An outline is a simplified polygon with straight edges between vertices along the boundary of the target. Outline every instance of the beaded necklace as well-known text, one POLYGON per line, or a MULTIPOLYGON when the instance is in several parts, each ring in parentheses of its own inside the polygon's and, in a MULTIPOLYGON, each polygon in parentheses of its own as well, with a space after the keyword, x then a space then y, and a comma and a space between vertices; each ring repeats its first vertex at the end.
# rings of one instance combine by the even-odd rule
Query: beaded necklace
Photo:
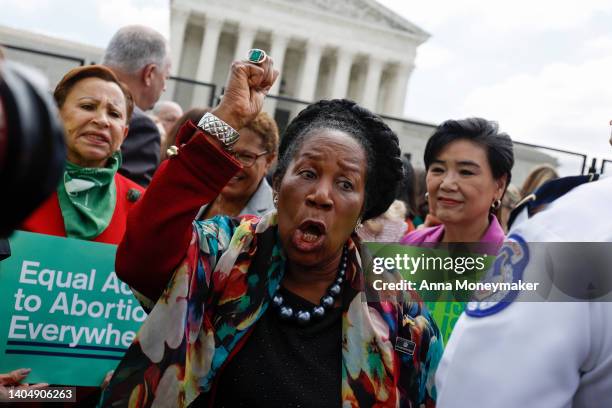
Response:
POLYGON ((301 309, 294 311, 292 307, 284 304, 285 301, 282 295, 278 292, 280 285, 277 287, 277 291, 272 299, 272 303, 278 314, 282 320, 294 320, 301 325, 305 325, 309 323, 314 319, 320 319, 324 317, 327 310, 331 309, 335 303, 336 299, 342 290, 342 284, 344 281, 347 267, 348 251, 347 245, 343 250, 343 254, 335 281, 328 287, 326 294, 322 297, 319 305, 313 307, 309 310, 301 309))

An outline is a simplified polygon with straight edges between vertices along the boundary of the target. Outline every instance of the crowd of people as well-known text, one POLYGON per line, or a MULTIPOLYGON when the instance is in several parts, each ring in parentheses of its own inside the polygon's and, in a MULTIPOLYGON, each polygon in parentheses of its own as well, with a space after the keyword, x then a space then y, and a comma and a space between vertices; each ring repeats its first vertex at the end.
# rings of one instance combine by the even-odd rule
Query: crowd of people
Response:
MULTIPOLYGON (((546 359, 518 358, 511 339, 524 336, 515 346, 529 355, 526 332, 561 322, 559 311, 547 304, 520 304, 463 313, 445 351, 439 327, 422 300, 411 291, 398 291, 390 301, 367 301, 363 298, 369 254, 364 242, 385 242, 416 246, 453 243, 486 243, 489 254, 496 255, 508 239, 520 233, 531 239, 560 239, 532 232, 561 212, 570 212, 574 195, 578 201, 601 190, 612 193, 608 181, 576 182, 553 200, 541 200, 559 177, 552 166, 535 167, 520 189, 511 183, 514 158, 512 139, 493 122, 479 117, 445 121, 437 127, 424 149, 424 169, 413 168, 409 156, 401 156, 397 134, 378 116, 348 99, 324 100, 305 107, 281 133, 272 116, 262 111, 265 96, 277 79, 273 58, 258 50, 230 66, 225 93, 218 106, 184 108, 172 101, 160 101, 172 64, 166 39, 149 27, 129 26, 117 31, 108 45, 102 64, 75 68, 62 77, 53 94, 65 130, 66 166, 54 192, 21 224, 21 230, 117 245, 116 271, 149 314, 133 342, 103 388, 86 391, 104 406, 312 406, 493 407, 539 406, 605 406, 612 403, 612 350, 608 340, 580 347, 597 347, 597 353, 568 363, 572 343, 558 348, 558 356, 546 351, 546 359), (529 375, 530 367, 537 373, 528 386, 508 388, 515 376, 529 375), (483 346, 482 338, 490 339, 489 347, 500 347, 501 358, 483 346), (510 215, 528 206, 528 215, 510 215)), ((580 306, 560 307, 577 320, 587 314, 602 337, 612 325, 600 326, 610 312, 608 305, 580 306)), ((0 376, 0 390, 25 384, 27 368, 0 376)), ((583 236, 604 242, 612 237, 612 228, 606 234, 583 236)), ((565 228, 557 236, 572 240, 565 228)))

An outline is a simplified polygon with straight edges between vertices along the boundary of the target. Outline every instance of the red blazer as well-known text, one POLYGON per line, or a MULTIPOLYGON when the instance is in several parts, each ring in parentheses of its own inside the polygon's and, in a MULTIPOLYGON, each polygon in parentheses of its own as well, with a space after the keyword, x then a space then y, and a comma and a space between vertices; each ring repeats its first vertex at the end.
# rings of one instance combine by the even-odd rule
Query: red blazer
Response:
MULTIPOLYGON (((117 191, 117 199, 114 212, 110 223, 106 229, 98 236, 90 241, 118 245, 123 237, 126 227, 127 214, 139 198, 144 192, 144 188, 121 175, 117 173, 115 176, 115 183, 117 191)), ((66 233, 57 195, 56 190, 26 219, 21 228, 21 230, 44 234, 65 237, 66 233)))
POLYGON ((132 287, 152 300, 158 299, 168 283, 176 267, 184 257, 194 232, 191 226, 201 206, 211 202, 241 167, 240 163, 216 144, 191 122, 187 121, 180 130, 177 136, 176 146, 181 146, 178 154, 164 161, 156 172, 144 198, 138 202, 128 216, 126 233, 117 250, 115 269, 118 277, 132 287))

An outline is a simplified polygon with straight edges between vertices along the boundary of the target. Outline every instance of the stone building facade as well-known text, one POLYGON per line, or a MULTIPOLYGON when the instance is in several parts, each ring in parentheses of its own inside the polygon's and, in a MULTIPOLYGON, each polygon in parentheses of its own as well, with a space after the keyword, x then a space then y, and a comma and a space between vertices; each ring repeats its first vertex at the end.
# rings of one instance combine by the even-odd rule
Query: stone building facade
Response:
MULTIPOLYGON (((161 99, 174 99, 185 108, 208 105, 210 100, 209 88, 191 84, 189 80, 215 83, 217 96, 226 80, 228 68, 231 60, 244 58, 248 49, 254 47, 265 49, 274 56, 276 67, 281 69, 281 78, 270 93, 281 97, 267 99, 264 109, 275 116, 281 126, 309 102, 323 98, 348 97, 386 116, 385 120, 398 134, 402 151, 411 154, 414 166, 423 166, 422 157, 427 140, 436 125, 402 119, 408 82, 414 66, 417 47, 429 37, 427 33, 371 0, 224 0, 174 0, 169 3, 171 22, 170 41, 175 75, 187 81, 168 81, 168 89, 161 99)), ((39 52, 19 51, 11 48, 5 49, 6 57, 38 69, 46 75, 51 89, 69 69, 80 64, 76 60, 44 55, 40 52, 76 57, 86 64, 101 62, 103 49, 21 30, 0 26, 0 44, 26 48, 39 52)), ((540 163, 560 164, 558 159, 544 151, 515 144, 516 163, 513 172, 513 182, 520 184, 531 168, 540 163)), ((580 162, 574 160, 569 162, 567 175, 580 172, 580 162)))
MULTIPOLYGON (((275 59, 275 67, 281 71, 281 77, 269 93, 308 102, 325 98, 350 98, 374 111, 394 116, 402 116, 409 78, 414 68, 417 47, 430 37, 423 30, 372 0, 233 0, 229 2, 225 0, 172 0, 171 5, 170 41, 176 75, 222 86, 225 82, 229 65, 232 60, 244 58, 249 48, 265 49, 275 59)), ((200 106, 207 99, 204 88, 189 95, 171 95, 184 105, 200 106)), ((272 99, 265 108, 274 112, 276 105, 272 99)))

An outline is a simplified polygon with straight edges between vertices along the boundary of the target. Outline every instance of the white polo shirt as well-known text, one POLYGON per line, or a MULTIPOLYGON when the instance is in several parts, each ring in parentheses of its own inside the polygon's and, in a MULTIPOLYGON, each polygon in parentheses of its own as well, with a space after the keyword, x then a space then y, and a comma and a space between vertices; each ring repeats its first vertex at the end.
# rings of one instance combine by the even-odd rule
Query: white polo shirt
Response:
MULTIPOLYGON (((521 302, 521 295, 506 307, 483 306, 483 317, 472 317, 479 312, 479 305, 471 305, 473 311, 462 314, 453 331, 436 374, 436 382, 438 393, 437 408, 485 407, 502 408, 612 407, 612 302, 521 302)), ((521 237, 526 242, 612 242, 612 177, 579 186, 550 205, 548 209, 517 225, 508 235, 521 237)), ((543 262, 533 255, 520 269, 524 279, 542 276, 543 262)))

